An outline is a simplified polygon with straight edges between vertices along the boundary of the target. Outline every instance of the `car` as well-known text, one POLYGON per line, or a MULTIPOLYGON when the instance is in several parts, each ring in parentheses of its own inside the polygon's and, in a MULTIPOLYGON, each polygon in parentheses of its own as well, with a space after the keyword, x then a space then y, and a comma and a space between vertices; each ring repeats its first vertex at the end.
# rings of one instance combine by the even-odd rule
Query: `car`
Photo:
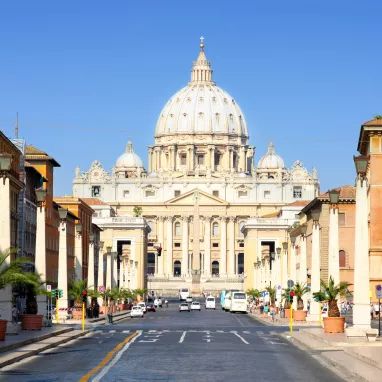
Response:
POLYGON ((208 309, 214 309, 215 311, 216 306, 215 297, 211 296, 208 296, 205 303, 205 308, 208 309))
POLYGON ((199 302, 197 301, 193 301, 191 304, 191 310, 197 310, 201 311, 201 306, 199 302))
POLYGON ((186 297, 186 303, 192 303, 193 300, 191 296, 187 296, 189 297, 186 297))
POLYGON ((186 311, 190 312, 190 308, 188 304, 186 303, 183 303, 179 304, 179 312, 186 311))
POLYGON ((146 303, 146 311, 151 311, 155 312, 156 311, 154 303, 150 302, 148 303, 146 303))
POLYGON ((144 302, 140 302, 136 305, 141 307, 144 314, 147 312, 146 305, 144 302))
POLYGON ((130 315, 133 319, 135 317, 139 317, 143 318, 144 317, 144 313, 141 307, 142 306, 133 306, 131 311, 130 315))
POLYGON ((162 299, 160 298, 156 298, 154 301, 155 308, 156 307, 162 307, 162 299))

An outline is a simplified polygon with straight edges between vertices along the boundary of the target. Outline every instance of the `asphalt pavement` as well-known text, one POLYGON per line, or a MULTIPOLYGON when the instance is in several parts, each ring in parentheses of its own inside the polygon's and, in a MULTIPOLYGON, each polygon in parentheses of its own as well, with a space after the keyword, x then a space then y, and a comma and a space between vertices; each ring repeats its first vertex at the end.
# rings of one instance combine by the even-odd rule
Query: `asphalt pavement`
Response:
POLYGON ((95 327, 91 334, 0 370, 0 381, 45 381, 220 381, 326 381, 336 382, 343 380, 331 370, 331 366, 321 363, 308 352, 301 350, 279 335, 288 328, 273 326, 266 326, 248 315, 223 312, 219 306, 214 310, 179 312, 177 301, 170 301, 169 307, 158 308, 156 312, 148 312, 143 319, 137 318, 124 320, 115 325, 95 327))

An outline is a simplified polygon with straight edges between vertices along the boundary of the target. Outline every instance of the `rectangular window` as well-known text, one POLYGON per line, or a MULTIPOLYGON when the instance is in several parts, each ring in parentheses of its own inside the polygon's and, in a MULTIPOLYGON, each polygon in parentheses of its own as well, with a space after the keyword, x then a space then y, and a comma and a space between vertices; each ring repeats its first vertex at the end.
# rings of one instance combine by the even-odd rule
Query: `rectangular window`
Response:
POLYGON ((244 246, 244 243, 240 243, 239 246, 241 248, 245 247, 244 246))
POLYGON ((204 165, 204 155, 201 154, 197 156, 197 161, 198 165, 204 165))
POLYGON ((211 245, 215 248, 219 247, 219 244, 218 243, 214 243, 211 245))
POLYGON ((92 197, 97 197, 101 196, 101 187, 99 186, 92 186, 92 197))
POLYGON ((179 243, 175 243, 174 245, 175 247, 179 247, 182 245, 179 243))
POLYGON ((345 213, 339 213, 338 216, 338 225, 343 227, 344 225, 345 227, 345 213))
POLYGON ((146 194, 145 192, 146 197, 155 197, 155 191, 153 190, 146 190, 146 194))
POLYGON ((130 191, 128 190, 124 190, 123 193, 123 197, 125 198, 129 197, 130 193, 130 191))
POLYGON ((187 165, 187 155, 185 154, 181 154, 181 158, 180 156, 181 161, 181 165, 183 166, 187 165))
POLYGON ((220 154, 215 154, 214 160, 215 162, 215 166, 221 165, 220 164, 220 158, 221 158, 220 154))
POLYGON ((293 187, 293 198, 297 199, 301 199, 302 197, 302 187, 300 186, 297 186, 293 187))
POLYGON ((154 245, 154 244, 149 242, 147 245, 149 247, 153 247, 154 245))
POLYGON ((214 190, 213 192, 213 196, 218 197, 219 197, 219 191, 218 190, 214 190))
POLYGON ((238 191, 238 197, 241 198, 246 198, 248 196, 248 192, 246 191, 238 191))
POLYGON ((346 254, 344 250, 340 250, 339 253, 339 266, 342 267, 346 267, 346 254))
POLYGON ((271 191, 266 190, 265 192, 264 190, 264 199, 270 199, 271 195, 271 191))
POLYGON ((181 195, 181 191, 179 190, 175 190, 174 193, 174 197, 177 197, 181 195))

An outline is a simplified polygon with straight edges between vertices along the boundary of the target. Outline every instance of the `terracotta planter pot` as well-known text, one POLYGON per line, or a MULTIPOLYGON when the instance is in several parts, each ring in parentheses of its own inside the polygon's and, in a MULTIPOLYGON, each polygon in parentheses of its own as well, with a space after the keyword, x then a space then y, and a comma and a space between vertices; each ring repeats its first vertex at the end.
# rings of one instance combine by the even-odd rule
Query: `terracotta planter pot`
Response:
POLYGON ((42 325, 43 315, 33 314, 22 314, 21 316, 22 330, 41 330, 42 325))
POLYGON ((0 341, 4 341, 6 333, 7 321, 8 320, 0 320, 0 341))
POLYGON ((275 310, 275 314, 278 314, 279 313, 279 309, 280 308, 276 307, 273 309, 275 310))
POLYGON ((344 329, 345 317, 325 317, 324 319, 323 317, 324 327, 324 332, 327 333, 343 333, 344 329))
POLYGON ((78 320, 82 320, 82 309, 78 308, 73 308, 72 313, 72 315, 73 319, 78 320))
POLYGON ((122 311, 124 310, 124 304, 118 304, 119 310, 122 311))
POLYGON ((288 308, 289 309, 284 309, 285 314, 285 318, 290 318, 290 309, 288 308))
POLYGON ((112 312, 115 313, 116 312, 116 308, 115 304, 112 308, 112 312))
POLYGON ((293 319, 296 321, 306 321, 307 311, 301 310, 294 310, 293 313, 293 319))

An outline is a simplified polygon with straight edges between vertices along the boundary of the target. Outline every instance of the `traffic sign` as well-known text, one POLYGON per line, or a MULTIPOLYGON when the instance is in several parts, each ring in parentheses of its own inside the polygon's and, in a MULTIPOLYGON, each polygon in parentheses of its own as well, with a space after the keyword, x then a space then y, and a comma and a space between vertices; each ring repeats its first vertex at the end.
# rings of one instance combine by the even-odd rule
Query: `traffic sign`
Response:
POLYGON ((294 285, 294 281, 292 280, 288 280, 287 284, 288 288, 292 288, 294 285))
POLYGON ((382 299, 382 287, 379 283, 377 286, 376 284, 376 298, 378 299, 382 299))
POLYGON ((46 285, 46 290, 49 292, 51 292, 52 288, 51 290, 51 285, 46 285))
POLYGON ((279 284, 277 287, 278 290, 281 290, 282 288, 281 284, 280 286, 279 284))
POLYGON ((105 291, 105 287, 103 286, 99 286, 98 290, 100 293, 104 293, 105 291))

